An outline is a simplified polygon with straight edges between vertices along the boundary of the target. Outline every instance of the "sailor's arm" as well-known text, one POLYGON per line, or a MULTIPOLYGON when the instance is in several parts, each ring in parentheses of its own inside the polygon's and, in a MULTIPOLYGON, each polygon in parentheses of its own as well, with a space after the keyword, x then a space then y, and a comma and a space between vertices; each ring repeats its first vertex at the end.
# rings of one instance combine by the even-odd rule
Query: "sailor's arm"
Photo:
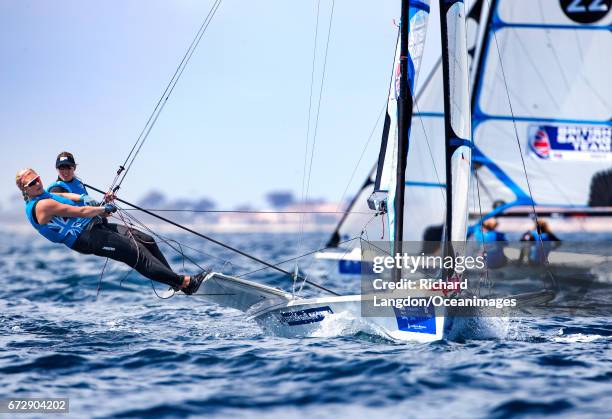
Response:
POLYGON ((53 216, 70 217, 79 217, 90 218, 102 215, 108 215, 109 211, 103 207, 83 206, 79 207, 60 203, 51 199, 46 199, 37 203, 35 208, 36 216, 39 224, 45 224, 49 222, 53 216))
POLYGON ((81 202, 83 202, 83 196, 87 196, 85 195, 81 195, 73 193, 65 192, 55 192, 51 191, 53 194, 70 200, 76 203, 81 202))

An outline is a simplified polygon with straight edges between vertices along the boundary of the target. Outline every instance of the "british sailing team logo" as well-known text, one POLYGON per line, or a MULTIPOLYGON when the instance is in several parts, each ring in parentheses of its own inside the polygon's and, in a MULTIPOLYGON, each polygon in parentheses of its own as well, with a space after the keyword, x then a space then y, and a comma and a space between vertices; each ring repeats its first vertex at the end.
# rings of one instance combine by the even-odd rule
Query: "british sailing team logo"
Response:
POLYGON ((550 152, 550 143, 548 135, 544 129, 538 129, 535 134, 529 141, 530 147, 535 153, 538 157, 545 159, 549 158, 550 152))
POLYGON ((565 15, 570 19, 575 22, 583 24, 589 24, 597 22, 607 15, 611 7, 612 0, 560 0, 561 7, 565 15))
POLYGON ((576 161, 612 161, 612 128, 605 126, 577 126, 573 125, 563 126, 541 125, 533 125, 528 127, 528 142, 529 148, 538 158, 553 161, 567 160, 576 161))

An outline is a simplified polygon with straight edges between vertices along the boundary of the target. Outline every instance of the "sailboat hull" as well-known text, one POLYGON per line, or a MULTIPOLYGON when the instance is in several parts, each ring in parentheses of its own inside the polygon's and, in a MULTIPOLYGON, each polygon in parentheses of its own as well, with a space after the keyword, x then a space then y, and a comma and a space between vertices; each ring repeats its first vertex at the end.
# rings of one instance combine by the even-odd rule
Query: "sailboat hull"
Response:
POLYGON ((237 309, 244 312, 265 330, 275 335, 285 337, 307 337, 352 335, 360 332, 382 336, 397 341, 424 343, 444 339, 445 320, 444 309, 439 307, 424 309, 399 310, 392 307, 383 307, 377 310, 377 316, 362 316, 362 302, 373 297, 358 295, 338 296, 306 299, 296 298, 289 294, 277 289, 239 278, 212 272, 205 279, 195 296, 200 297, 220 305, 237 309))

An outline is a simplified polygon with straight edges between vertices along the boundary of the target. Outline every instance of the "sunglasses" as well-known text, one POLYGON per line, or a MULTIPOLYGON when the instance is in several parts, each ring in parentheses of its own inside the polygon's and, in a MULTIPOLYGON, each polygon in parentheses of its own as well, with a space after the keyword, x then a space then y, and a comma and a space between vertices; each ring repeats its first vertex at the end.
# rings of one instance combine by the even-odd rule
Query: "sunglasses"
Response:
POLYGON ((34 178, 26 184, 23 186, 26 188, 32 187, 33 186, 41 181, 40 176, 37 176, 34 178))
POLYGON ((75 169, 75 166, 69 165, 61 165, 57 167, 57 168, 61 170, 64 169, 75 169))

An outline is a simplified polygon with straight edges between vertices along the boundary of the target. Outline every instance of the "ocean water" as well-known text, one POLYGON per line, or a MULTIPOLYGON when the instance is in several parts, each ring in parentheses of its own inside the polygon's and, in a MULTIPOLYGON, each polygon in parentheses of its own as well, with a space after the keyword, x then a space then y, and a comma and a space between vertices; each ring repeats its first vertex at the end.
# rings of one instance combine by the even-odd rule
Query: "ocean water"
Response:
MULTIPOLYGON (((468 334, 457 340, 425 344, 399 344, 335 322, 326 323, 317 338, 289 339, 267 335, 240 312, 212 305, 198 298, 178 295, 166 301, 157 297, 150 282, 116 262, 110 262, 100 283, 104 260, 93 256, 83 256, 33 235, 4 234, 0 245, 0 399, 12 397, 69 397, 71 417, 329 417, 470 417, 611 417, 612 411, 612 328, 608 316, 564 318, 498 320, 496 335, 482 339, 468 334)), ((308 234, 301 242, 296 235, 237 234, 218 236, 232 245, 271 261, 280 261, 319 246, 324 236, 308 234)), ((192 236, 179 234, 171 236, 185 245, 183 251, 200 264, 238 275, 261 267, 192 236)), ((337 276, 331 266, 305 258, 299 266, 314 280, 341 292, 357 292, 359 285, 354 278, 337 276)), ((262 270, 248 277, 290 291, 292 280, 262 270)), ((165 246, 164 250, 178 271, 198 271, 165 246)), ((607 267, 595 273, 603 285, 610 280, 607 267)), ((609 303, 610 293, 598 299, 609 303)), ((164 286, 155 285, 158 292, 164 291, 164 286)))

